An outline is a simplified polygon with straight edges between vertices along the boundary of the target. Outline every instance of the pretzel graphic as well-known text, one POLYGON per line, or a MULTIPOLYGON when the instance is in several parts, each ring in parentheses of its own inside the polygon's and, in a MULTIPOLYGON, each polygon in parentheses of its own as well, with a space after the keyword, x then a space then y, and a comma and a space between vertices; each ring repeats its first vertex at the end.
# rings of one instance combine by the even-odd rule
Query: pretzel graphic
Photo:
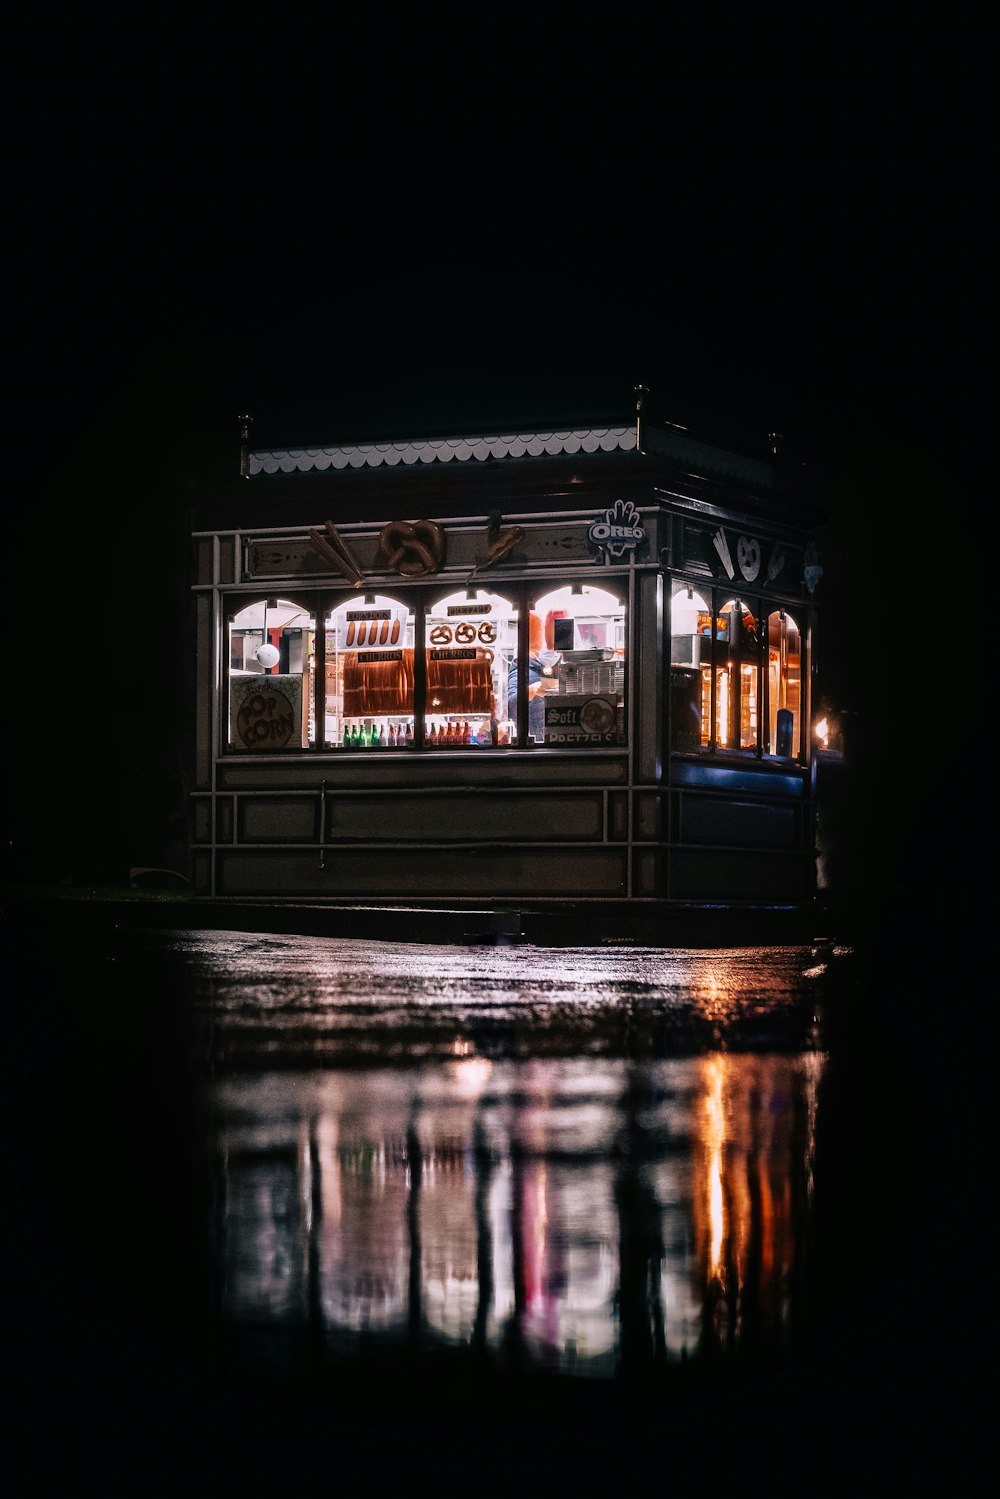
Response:
POLYGON ((414 576, 437 572, 443 563, 445 552, 445 535, 443 529, 434 521, 422 520, 414 523, 398 521, 389 522, 380 533, 380 547, 389 569, 408 576, 414 576))
POLYGON ((476 630, 474 626, 466 622, 462 622, 455 628, 455 638, 457 642, 464 644, 470 643, 476 639, 476 630))
POLYGON ((435 626, 431 629, 429 638, 432 644, 437 645, 446 645, 452 640, 452 632, 450 627, 444 624, 440 624, 435 626))
POLYGON ((497 633, 495 624, 491 621, 485 621, 479 626, 478 633, 479 640, 483 642, 491 642, 495 641, 497 633))

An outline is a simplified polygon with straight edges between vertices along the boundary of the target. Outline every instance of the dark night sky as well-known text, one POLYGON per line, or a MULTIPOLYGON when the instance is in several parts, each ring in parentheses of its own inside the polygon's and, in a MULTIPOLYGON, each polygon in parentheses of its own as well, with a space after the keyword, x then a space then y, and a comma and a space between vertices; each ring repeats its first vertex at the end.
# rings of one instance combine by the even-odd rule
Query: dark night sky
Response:
MULTIPOLYGON (((879 676, 854 669, 867 645, 866 605, 874 577, 899 574, 880 607, 910 591, 937 543, 922 505, 953 500, 949 470, 986 411, 979 375, 981 247, 974 61, 913 26, 904 44, 881 22, 808 31, 774 18, 718 37, 687 26, 579 51, 535 37, 509 70, 496 38, 357 35, 329 69, 263 38, 137 36, 110 54, 93 40, 62 32, 58 43, 22 47, 15 151, 8 466, 18 619, 55 619, 64 703, 84 712, 97 664, 114 663, 123 686, 105 731, 78 749, 79 785, 66 787, 92 840, 100 789, 163 751, 166 719, 185 715, 185 686, 170 639, 185 608, 188 505, 237 464, 237 413, 251 411, 258 439, 305 442, 472 424, 631 412, 634 383, 648 385, 654 415, 762 448, 768 430, 784 433, 786 466, 831 497, 833 517, 825 558, 827 668, 838 700, 887 734, 879 676), (154 711, 139 689, 152 657, 163 669, 154 711)), ((63 776, 61 734, 7 746, 19 775, 63 776)), ((975 499, 968 510, 971 536, 985 525, 975 499)))

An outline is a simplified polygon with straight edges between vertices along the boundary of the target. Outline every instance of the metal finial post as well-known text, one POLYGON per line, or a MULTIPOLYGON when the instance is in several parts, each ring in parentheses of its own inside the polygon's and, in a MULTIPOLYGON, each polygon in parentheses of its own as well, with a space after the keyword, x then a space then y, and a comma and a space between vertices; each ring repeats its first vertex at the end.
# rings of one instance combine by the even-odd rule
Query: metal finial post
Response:
POLYGON ((240 425, 240 476, 249 478, 249 444, 253 418, 247 414, 241 414, 238 418, 240 425))
POLYGON ((644 409, 644 396, 649 393, 648 388, 642 384, 638 384, 634 387, 636 398, 636 451, 642 453, 642 425, 644 409))

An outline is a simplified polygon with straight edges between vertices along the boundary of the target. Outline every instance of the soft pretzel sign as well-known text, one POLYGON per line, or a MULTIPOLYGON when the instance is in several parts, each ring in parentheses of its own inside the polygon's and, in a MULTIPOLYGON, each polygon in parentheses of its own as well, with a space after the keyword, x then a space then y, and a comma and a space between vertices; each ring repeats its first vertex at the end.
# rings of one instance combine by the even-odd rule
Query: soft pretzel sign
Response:
POLYGON ((416 576, 433 574, 439 571, 444 562, 446 546, 444 529, 434 521, 419 520, 414 522, 393 521, 387 524, 380 534, 379 547, 389 569, 406 576, 416 576))

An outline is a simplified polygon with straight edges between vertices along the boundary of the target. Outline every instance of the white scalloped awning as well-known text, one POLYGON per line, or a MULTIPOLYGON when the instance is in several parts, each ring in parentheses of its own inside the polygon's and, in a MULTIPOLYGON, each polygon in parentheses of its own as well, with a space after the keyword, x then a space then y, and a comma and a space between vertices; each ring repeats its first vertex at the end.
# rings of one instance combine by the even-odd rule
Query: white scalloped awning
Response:
MULTIPOLYGON (((635 426, 622 426, 527 433, 512 433, 310 448, 272 450, 256 449, 249 453, 249 475, 370 468, 497 459, 636 451, 635 426)), ((772 465, 689 437, 676 430, 646 425, 643 435, 645 452, 671 458, 694 472, 720 475, 764 488, 774 487, 772 465)))
POLYGON ((448 439, 419 440, 399 443, 373 443, 348 446, 278 450, 253 450, 249 455, 249 475, 336 470, 442 462, 549 456, 636 450, 635 426, 596 429, 487 435, 448 439))

